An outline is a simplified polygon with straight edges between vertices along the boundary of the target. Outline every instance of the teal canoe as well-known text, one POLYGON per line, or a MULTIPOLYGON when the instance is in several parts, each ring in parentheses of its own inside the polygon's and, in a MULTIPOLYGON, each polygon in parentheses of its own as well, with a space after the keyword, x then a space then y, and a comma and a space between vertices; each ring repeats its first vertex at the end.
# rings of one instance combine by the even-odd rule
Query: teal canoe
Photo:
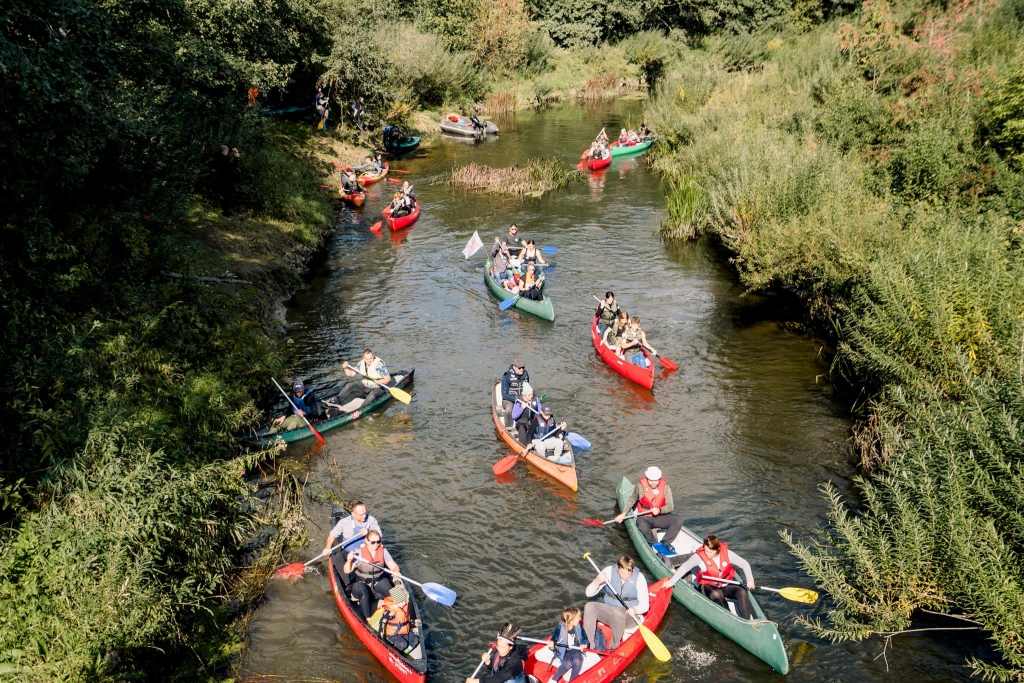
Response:
MULTIPOLYGON (((554 321, 554 311, 552 301, 545 295, 541 301, 534 301, 521 296, 514 305, 515 308, 549 321, 554 321)), ((484 269, 484 279, 491 292, 502 301, 514 297, 512 293, 505 289, 490 275, 491 265, 492 260, 488 259, 484 269)))
MULTIPOLYGON (((322 405, 326 405, 326 419, 312 423, 321 434, 348 424, 362 417, 389 402, 392 398, 390 392, 385 391, 382 395, 370 396, 369 403, 364 399, 355 398, 340 407, 329 404, 337 394, 318 400, 322 405)), ((242 437, 243 442, 257 448, 269 448, 279 442, 290 443, 314 437, 312 432, 306 427, 288 431, 269 434, 270 424, 266 424, 242 437)), ((401 370, 392 373, 392 387, 405 388, 412 382, 415 369, 407 371, 401 370)))
MULTIPOLYGON (((753 595, 748 596, 756 617, 751 620, 743 619, 731 610, 723 608, 702 594, 690 579, 683 579, 674 586, 673 596, 690 611, 727 637, 766 663, 781 674, 787 674, 789 666, 784 644, 775 624, 767 618, 753 595)), ((674 573, 645 539, 633 519, 624 521, 630 537, 645 566, 658 579, 674 573)), ((688 546, 683 552, 687 557, 701 545, 702 539, 684 526, 675 543, 677 550, 683 540, 689 541, 688 546)), ((620 509, 624 508, 635 486, 624 476, 618 484, 617 501, 620 509)))
POLYGON ((622 156, 626 156, 635 154, 639 154, 648 150, 653 143, 653 139, 649 139, 632 145, 620 146, 617 141, 608 146, 612 153, 613 158, 622 156))
POLYGON ((419 145, 421 138, 418 136, 413 136, 401 141, 391 140, 386 140, 384 143, 385 150, 393 154, 402 154, 415 148, 419 145))

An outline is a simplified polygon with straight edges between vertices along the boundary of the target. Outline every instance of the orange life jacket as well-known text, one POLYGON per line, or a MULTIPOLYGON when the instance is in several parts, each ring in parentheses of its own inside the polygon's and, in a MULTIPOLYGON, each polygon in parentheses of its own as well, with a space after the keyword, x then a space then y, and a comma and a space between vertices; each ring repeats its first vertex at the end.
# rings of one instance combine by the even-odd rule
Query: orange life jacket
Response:
POLYGON ((709 585, 722 586, 722 584, 713 580, 713 578, 720 578, 730 580, 734 580, 736 575, 736 570, 729 561, 728 547, 727 543, 722 542, 719 546, 718 564, 713 560, 707 556, 704 546, 702 544, 696 551, 706 568, 704 571, 698 571, 697 576, 697 581, 698 585, 709 585))
POLYGON ((389 595, 381 602, 381 607, 392 615, 387 619, 385 628, 384 633, 385 636, 403 635, 408 634, 411 630, 411 621, 409 618, 409 603, 407 602, 397 606, 389 595))
POLYGON ((381 577, 384 573, 382 569, 385 561, 385 551, 383 545, 377 545, 374 551, 369 551, 369 545, 365 543, 360 547, 359 556, 362 562, 357 563, 354 571, 358 578, 362 580, 376 580, 381 577), (371 566, 365 563, 370 563, 376 566, 371 566))
POLYGON ((645 476, 640 478, 639 483, 642 489, 642 494, 640 497, 637 508, 637 514, 647 511, 654 507, 663 508, 666 503, 665 489, 666 485, 664 478, 660 479, 652 486, 649 480, 645 476), (654 493, 657 488, 658 494, 654 493))

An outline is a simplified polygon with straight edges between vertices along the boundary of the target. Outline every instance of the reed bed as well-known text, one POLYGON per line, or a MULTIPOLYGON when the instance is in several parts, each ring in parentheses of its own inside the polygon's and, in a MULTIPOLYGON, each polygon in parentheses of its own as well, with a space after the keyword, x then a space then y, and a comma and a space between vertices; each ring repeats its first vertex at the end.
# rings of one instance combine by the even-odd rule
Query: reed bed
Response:
POLYGON ((589 79, 583 88, 572 92, 574 98, 583 101, 597 101, 616 98, 638 89, 636 79, 625 78, 615 73, 601 73, 589 79))
POLYGON ((512 113, 516 111, 518 104, 518 95, 513 91, 502 91, 489 94, 485 100, 485 105, 489 113, 493 115, 498 115, 512 113))
POLYGON ((506 168, 495 168, 473 162, 454 170, 449 183, 454 186, 465 189, 506 194, 540 196, 546 192, 565 187, 581 178, 580 172, 569 168, 560 160, 532 158, 523 166, 514 165, 506 168))

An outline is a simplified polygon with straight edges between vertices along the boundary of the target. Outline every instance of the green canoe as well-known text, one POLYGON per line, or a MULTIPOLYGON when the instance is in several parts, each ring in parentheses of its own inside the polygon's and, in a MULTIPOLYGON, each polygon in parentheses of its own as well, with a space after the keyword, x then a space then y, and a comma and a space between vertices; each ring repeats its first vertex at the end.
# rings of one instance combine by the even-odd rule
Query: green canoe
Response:
MULTIPOLYGON (((313 423, 318 432, 323 433, 348 424, 362 417, 391 400, 391 392, 385 391, 380 395, 372 398, 368 403, 363 399, 353 399, 343 406, 337 407, 329 403, 337 394, 318 400, 322 404, 327 404, 327 419, 313 423)), ((290 443, 314 437, 308 427, 268 434, 271 425, 268 423, 241 438, 248 445, 258 448, 269 448, 279 441, 290 443)), ((403 389, 412 381, 415 369, 408 371, 395 371, 392 375, 392 386, 403 389)))
MULTIPOLYGON (((752 621, 744 619, 707 598, 694 585, 693 580, 683 579, 676 584, 673 593, 676 600, 701 619, 782 674, 788 673, 788 659, 783 642, 775 624, 766 617, 752 593, 749 600, 756 616, 752 621)), ((625 521, 630 538, 647 568, 658 580, 673 573, 642 535, 634 519, 625 521)), ((633 489, 633 484, 624 476, 618 484, 617 499, 619 507, 623 509, 633 489)), ((683 554, 688 555, 703 543, 701 539, 684 526, 677 542, 688 536, 691 543, 683 554)))
MULTIPOLYGON (((545 295, 541 301, 534 301, 521 296, 513 307, 549 321, 554 321, 554 309, 550 299, 545 295)), ((492 293, 503 301, 514 296, 511 292, 505 289, 490 275, 491 261, 489 258, 485 265, 484 274, 485 282, 492 293)))
POLYGON ((623 156, 642 153, 649 149, 653 143, 654 139, 649 139, 630 146, 621 146, 616 142, 609 146, 613 158, 623 156))

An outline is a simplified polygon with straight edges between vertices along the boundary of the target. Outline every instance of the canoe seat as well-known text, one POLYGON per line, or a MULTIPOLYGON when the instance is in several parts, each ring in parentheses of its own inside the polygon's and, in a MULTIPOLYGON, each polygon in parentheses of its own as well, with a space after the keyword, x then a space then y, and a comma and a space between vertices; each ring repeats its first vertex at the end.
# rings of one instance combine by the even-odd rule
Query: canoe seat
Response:
MULTIPOLYGON (((538 662, 548 664, 550 669, 549 675, 554 674, 554 668, 560 664, 560 661, 549 647, 543 647, 537 653, 535 657, 538 662)), ((584 660, 581 672, 585 672, 601 661, 601 657, 591 652, 584 652, 584 660)), ((567 671, 560 680, 567 680, 572 671, 567 671)))

